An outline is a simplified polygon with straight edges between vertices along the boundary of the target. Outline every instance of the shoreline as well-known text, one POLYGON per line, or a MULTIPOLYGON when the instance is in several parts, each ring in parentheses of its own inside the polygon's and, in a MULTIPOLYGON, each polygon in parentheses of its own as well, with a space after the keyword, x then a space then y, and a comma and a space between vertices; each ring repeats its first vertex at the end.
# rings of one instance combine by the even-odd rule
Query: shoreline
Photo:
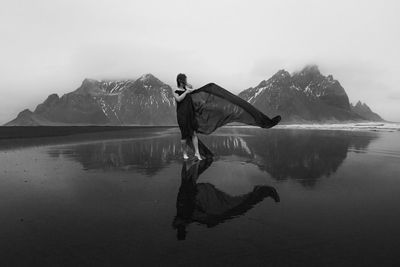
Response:
MULTIPOLYGON (((0 140, 26 139, 37 138, 58 137, 76 135, 122 131, 127 131, 137 129, 143 130, 180 128, 176 125, 160 125, 162 126, 148 125, 122 126, 99 126, 95 125, 83 126, 72 125, 70 126, 0 126, 0 140)), ((284 129, 297 130, 332 130, 355 131, 386 131, 393 132, 400 131, 400 123, 367 122, 368 123, 354 123, 332 124, 281 124, 267 130, 275 129, 286 130, 284 129)), ((225 125, 220 128, 259 128, 258 126, 244 125, 225 125)))

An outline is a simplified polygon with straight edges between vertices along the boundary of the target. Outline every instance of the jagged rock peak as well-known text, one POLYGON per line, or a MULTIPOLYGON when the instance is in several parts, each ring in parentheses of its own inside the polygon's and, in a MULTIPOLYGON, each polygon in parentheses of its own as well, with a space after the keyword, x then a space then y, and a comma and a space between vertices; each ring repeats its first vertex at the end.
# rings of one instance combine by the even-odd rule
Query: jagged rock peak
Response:
POLYGON ((256 87, 256 88, 268 86, 266 85, 271 82, 284 80, 292 78, 291 77, 290 73, 283 69, 277 71, 272 77, 266 80, 262 80, 256 87))
POLYGON ((32 111, 28 109, 25 109, 19 113, 18 116, 28 115, 34 113, 32 111))
POLYGON ((160 80, 154 76, 154 75, 150 73, 145 73, 147 74, 142 74, 144 75, 140 76, 138 80, 143 81, 156 80, 160 80))
POLYGON ((141 76, 135 81, 135 85, 138 86, 143 86, 147 88, 157 87, 161 87, 165 86, 165 83, 160 80, 152 74, 150 73, 146 73, 141 76))
POLYGON ((361 106, 366 105, 359 100, 355 105, 356 106, 361 106))
POLYGON ((118 79, 112 80, 111 79, 103 80, 99 81, 94 79, 85 78, 83 81, 81 86, 72 93, 76 94, 85 95, 90 95, 95 96, 109 94, 117 94, 124 90, 134 83, 134 80, 124 79, 126 80, 116 80, 118 79))
POLYGON ((100 91, 100 82, 96 80, 87 78, 85 78, 82 83, 80 87, 72 93, 85 95, 88 94, 98 94, 100 91))
POLYGON ((133 82, 136 80, 134 79, 103 79, 99 81, 102 83, 122 83, 133 82))
POLYGON ((371 110, 369 106, 365 103, 364 103, 359 100, 355 105, 352 106, 355 108, 361 108, 367 110, 371 110))
POLYGON ((54 93, 52 95, 51 93, 45 101, 46 102, 51 102, 55 100, 58 100, 59 98, 58 94, 54 93))
POLYGON ((282 69, 278 71, 272 76, 272 77, 267 80, 263 80, 257 87, 264 87, 269 85, 270 84, 286 84, 291 83, 291 78, 292 78, 289 72, 283 69, 282 69))
POLYGON ((351 107, 352 111, 356 113, 362 117, 370 121, 384 121, 384 119, 374 112, 371 109, 367 104, 360 101, 356 101, 358 102, 354 105, 355 104, 351 104, 351 107))
POLYGON ((291 76, 289 72, 283 69, 282 69, 278 71, 272 76, 272 78, 276 77, 274 78, 290 78, 291 76))
POLYGON ((85 78, 82 83, 82 85, 91 84, 100 82, 94 79, 86 78, 85 78))

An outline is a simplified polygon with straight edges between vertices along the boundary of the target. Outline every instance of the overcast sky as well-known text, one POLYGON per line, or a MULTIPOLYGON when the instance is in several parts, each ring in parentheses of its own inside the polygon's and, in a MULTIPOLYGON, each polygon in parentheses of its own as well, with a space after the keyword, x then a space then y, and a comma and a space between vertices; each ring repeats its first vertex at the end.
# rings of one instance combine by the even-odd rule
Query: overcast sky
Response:
POLYGON ((386 119, 400 122, 400 15, 400 1, 392 0, 369 1, 335 0, 330 1, 316 0, 239 1, 203 0, 194 1, 186 0, 179 1, 91 0, 2 0, 0 11, 0 72, 1 78, 0 125, 12 119, 22 110, 28 108, 32 110, 51 93, 63 94, 78 88, 84 78, 104 79, 127 78, 134 79, 145 73, 151 73, 170 85, 174 85, 177 73, 182 72, 187 74, 189 80, 196 88, 213 81, 234 93, 256 85, 262 80, 267 79, 280 69, 285 69, 291 72, 301 69, 305 64, 317 64, 324 75, 332 74, 343 85, 352 103, 360 99, 386 119))

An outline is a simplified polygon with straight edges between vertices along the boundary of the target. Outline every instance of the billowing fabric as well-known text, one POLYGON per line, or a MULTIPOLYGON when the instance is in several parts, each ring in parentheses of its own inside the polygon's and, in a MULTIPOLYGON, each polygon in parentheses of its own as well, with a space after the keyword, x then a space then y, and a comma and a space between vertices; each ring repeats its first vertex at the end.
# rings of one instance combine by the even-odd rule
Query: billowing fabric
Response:
MULTIPOLYGON (((210 134, 220 127, 232 122, 237 122, 261 127, 262 128, 270 128, 276 125, 281 120, 280 115, 271 119, 246 101, 214 83, 210 83, 186 95, 184 99, 177 103, 177 117, 182 139, 186 139, 189 146, 193 149, 194 147, 192 143, 191 137, 194 131, 204 134, 210 134)), ((199 150, 200 154, 206 157, 213 157, 212 153, 199 139, 199 150)), ((179 95, 184 92, 175 90, 179 95)))
POLYGON ((210 134, 218 128, 232 122, 238 122, 250 125, 258 126, 264 128, 274 127, 280 119, 279 115, 273 119, 271 119, 246 101, 221 87, 213 83, 210 83, 190 93, 194 111, 194 115, 198 127, 195 131, 205 134, 210 134))

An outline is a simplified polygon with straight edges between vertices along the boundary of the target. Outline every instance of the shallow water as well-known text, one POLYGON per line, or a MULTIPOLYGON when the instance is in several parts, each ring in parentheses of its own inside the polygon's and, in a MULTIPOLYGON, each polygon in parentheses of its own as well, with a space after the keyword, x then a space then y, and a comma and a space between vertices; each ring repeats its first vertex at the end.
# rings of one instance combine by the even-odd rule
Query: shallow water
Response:
POLYGON ((397 257, 400 246, 400 132, 388 132, 274 129, 239 128, 221 128, 213 135, 200 137, 216 155, 213 161, 184 162, 181 157, 178 129, 150 129, 143 133, 133 129, 116 135, 114 140, 107 132, 107 141, 97 137, 62 142, 63 138, 34 141, 9 143, 0 148, 0 237, 1 266, 84 266, 155 265, 220 265, 239 266, 260 265, 283 266, 301 265, 314 266, 394 266, 400 263, 397 257))

